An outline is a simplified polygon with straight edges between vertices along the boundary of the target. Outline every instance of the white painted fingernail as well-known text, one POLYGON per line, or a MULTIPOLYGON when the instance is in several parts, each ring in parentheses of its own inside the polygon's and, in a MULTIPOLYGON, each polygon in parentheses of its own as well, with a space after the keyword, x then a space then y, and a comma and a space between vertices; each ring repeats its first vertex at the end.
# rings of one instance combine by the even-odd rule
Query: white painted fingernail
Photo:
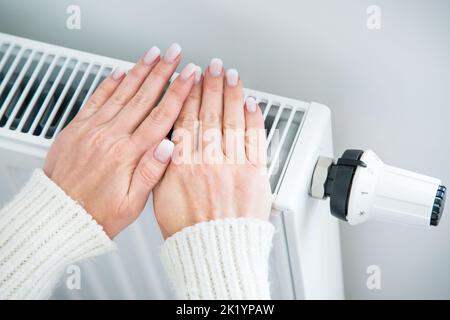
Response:
POLYGON ((167 50, 164 55, 164 61, 167 63, 173 63, 179 55, 181 52, 181 47, 179 44, 175 43, 173 43, 167 50))
POLYGON ((210 74, 214 77, 218 77, 221 75, 223 67, 223 63, 221 59, 217 58, 213 58, 210 62, 209 66, 209 70, 210 74))
POLYGON ((159 162, 163 163, 167 163, 171 157, 174 149, 174 143, 167 139, 163 139, 160 143, 154 152, 154 156, 159 162))
POLYGON ((148 50, 144 56, 143 60, 146 65, 150 65, 156 61, 156 60, 160 55, 160 49, 157 47, 155 46, 148 50))
POLYGON ((202 75, 202 70, 200 66, 196 66, 195 71, 195 84, 198 84, 200 82, 202 75))
POLYGON ((186 80, 190 78, 194 73, 196 68, 195 64, 191 63, 190 63, 185 66, 180 74, 180 79, 182 80, 186 80))
POLYGON ((112 79, 116 81, 122 78, 122 77, 125 73, 125 70, 119 67, 117 68, 116 68, 112 74, 112 79))
POLYGON ((248 97, 246 101, 246 107, 247 111, 252 113, 256 111, 256 106, 257 108, 256 100, 252 97, 248 97))
POLYGON ((239 79, 238 71, 235 69, 228 69, 226 73, 226 77, 227 85, 231 87, 237 86, 239 79))

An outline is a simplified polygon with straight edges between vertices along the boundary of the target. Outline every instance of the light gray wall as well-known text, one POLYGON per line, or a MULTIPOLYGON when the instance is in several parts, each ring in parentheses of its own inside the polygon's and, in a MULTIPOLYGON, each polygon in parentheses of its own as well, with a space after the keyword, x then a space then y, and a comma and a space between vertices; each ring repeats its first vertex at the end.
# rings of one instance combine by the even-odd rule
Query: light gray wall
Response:
MULTIPOLYGON (((165 49, 174 40, 183 45, 185 62, 193 61, 205 67, 211 57, 222 57, 227 66, 238 68, 247 87, 304 100, 315 100, 331 107, 333 114, 333 127, 336 155, 348 147, 372 148, 388 163, 442 178, 446 184, 450 184, 450 170, 448 166, 450 127, 450 2, 445 0, 422 1, 400 0, 332 0, 298 1, 224 0, 220 1, 202 0, 177 1, 159 0, 146 1, 90 0, 42 0, 36 1, 0 0, 0 31, 132 61, 136 60, 146 49, 155 44, 165 49), (70 4, 80 4, 82 16, 82 30, 72 31, 65 28, 65 9, 70 4), (378 32, 366 29, 366 8, 372 4, 380 5, 382 12, 382 28, 378 32)), ((380 223, 371 223, 353 228, 341 225, 347 298, 450 298, 450 211, 446 213, 438 229, 424 231, 380 223), (366 288, 366 267, 373 264, 379 265, 382 272, 382 290, 372 292, 366 288)))

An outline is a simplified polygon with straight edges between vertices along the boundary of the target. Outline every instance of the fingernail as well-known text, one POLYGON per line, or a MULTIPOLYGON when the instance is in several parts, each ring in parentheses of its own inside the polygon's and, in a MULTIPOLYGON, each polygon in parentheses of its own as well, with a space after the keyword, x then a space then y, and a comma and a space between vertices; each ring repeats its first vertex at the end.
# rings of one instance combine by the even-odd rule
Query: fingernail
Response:
POLYGON ((237 86, 239 78, 238 71, 235 69, 228 69, 226 73, 226 77, 227 85, 231 87, 237 86))
POLYGON ((195 71, 195 84, 198 84, 200 82, 202 75, 202 70, 200 66, 196 66, 195 71))
POLYGON ((256 111, 256 106, 257 108, 256 100, 252 97, 248 97, 246 101, 246 107, 247 111, 252 113, 256 111))
POLYGON ((210 62, 209 66, 209 70, 210 74, 214 77, 217 77, 221 75, 223 67, 223 63, 221 59, 215 58, 213 58, 210 62))
POLYGON ((196 68, 195 64, 191 63, 190 63, 185 66, 180 74, 180 79, 182 80, 186 80, 190 78, 194 73, 196 68))
POLYGON ((174 147, 174 143, 167 139, 163 139, 160 143, 154 152, 154 155, 157 160, 162 163, 167 163, 167 161, 171 158, 173 151, 174 147))
POLYGON ((119 67, 117 68, 116 68, 112 74, 112 79, 117 81, 117 80, 121 79, 124 74, 125 74, 125 70, 119 67))
POLYGON ((146 65, 151 65, 160 55, 160 49, 157 47, 155 46, 148 50, 144 56, 143 60, 146 65))
POLYGON ((167 63, 173 63, 177 57, 178 57, 181 52, 181 47, 179 44, 175 43, 173 43, 167 50, 164 55, 164 61, 167 63))

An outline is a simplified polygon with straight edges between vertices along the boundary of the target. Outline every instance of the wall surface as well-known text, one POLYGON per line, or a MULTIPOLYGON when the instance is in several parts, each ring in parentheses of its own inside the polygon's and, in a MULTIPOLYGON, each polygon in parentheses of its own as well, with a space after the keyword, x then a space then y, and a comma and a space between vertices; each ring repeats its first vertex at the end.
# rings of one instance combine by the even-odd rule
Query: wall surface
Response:
MULTIPOLYGON (((134 61, 153 44, 165 48, 174 40, 184 47, 184 61, 206 66, 211 57, 222 57, 227 67, 237 68, 247 87, 308 101, 314 100, 329 105, 333 113, 333 130, 336 156, 348 147, 370 148, 376 151, 385 162, 441 178, 450 186, 449 149, 450 125, 450 2, 445 0, 419 1, 393 0, 340 0, 293 1, 281 0, 213 1, 207 0, 171 1, 165 0, 69 0, 0 0, 0 31, 127 60, 134 61), (66 7, 75 3, 81 7, 81 30, 66 29, 66 7), (381 7, 381 30, 369 30, 366 26, 368 6, 373 4, 381 7)), ((426 231, 375 222, 356 227, 341 225, 347 298, 450 298, 450 212, 449 208, 437 229, 426 231), (366 268, 377 264, 381 270, 381 290, 368 290, 366 268)))

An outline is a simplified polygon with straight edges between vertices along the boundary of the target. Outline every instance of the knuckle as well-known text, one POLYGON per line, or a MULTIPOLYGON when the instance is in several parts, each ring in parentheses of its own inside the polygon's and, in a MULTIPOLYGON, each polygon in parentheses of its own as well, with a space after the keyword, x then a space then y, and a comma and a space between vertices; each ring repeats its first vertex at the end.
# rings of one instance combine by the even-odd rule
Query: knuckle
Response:
POLYGON ((221 123, 222 119, 221 120, 221 115, 216 112, 212 111, 205 111, 202 117, 203 123, 207 125, 217 125, 221 123))
POLYGON ((253 136, 247 136, 247 144, 250 146, 255 146, 259 143, 257 143, 258 141, 257 137, 253 136))
POLYGON ((209 91, 210 93, 217 94, 222 94, 223 92, 223 81, 205 81, 205 87, 204 85, 205 91, 209 91))
POLYGON ((151 186, 157 183, 155 182, 158 182, 159 178, 157 171, 153 165, 148 161, 144 161, 139 167, 139 173, 143 180, 146 185, 151 186))
POLYGON ((102 81, 102 82, 88 100, 87 105, 90 107, 100 107, 103 102, 110 95, 112 90, 113 90, 112 84, 107 80, 109 79, 106 79, 102 81))
POLYGON ((191 90, 191 91, 188 96, 188 99, 193 103, 200 103, 201 101, 201 93, 196 90, 191 90))
POLYGON ((140 89, 133 97, 131 101, 130 102, 131 105, 136 106, 145 106, 146 96, 140 89))
POLYGON ((171 115, 170 108, 165 108, 164 106, 160 105, 159 105, 152 110, 149 116, 150 117, 150 121, 152 124, 164 121, 171 118, 171 115))
POLYGON ((123 139, 122 139, 114 143, 114 144, 111 148, 111 153, 110 151, 113 160, 119 160, 123 159, 124 155, 129 155, 129 144, 127 140, 123 139))
POLYGON ((157 80, 162 80, 167 78, 166 72, 159 65, 153 69, 152 72, 152 78, 156 79, 157 80))
POLYGON ((166 93, 168 100, 169 102, 170 100, 170 104, 181 105, 184 103, 185 97, 185 96, 178 86, 171 85, 173 86, 170 86, 166 93))
POLYGON ((157 65, 151 72, 151 77, 155 79, 156 81, 167 82, 169 77, 170 77, 170 73, 166 70, 160 65, 157 65))
MULTIPOLYGON (((103 98, 102 100, 100 97, 102 94, 103 93, 99 92, 98 91, 99 95, 95 94, 91 96, 86 104, 86 108, 97 108, 101 106, 103 98)), ((99 89, 96 89, 101 91, 100 87, 99 89)))
POLYGON ((92 147, 95 150, 104 150, 110 146, 112 141, 111 135, 107 132, 106 127, 92 127, 94 128, 87 129, 84 134, 83 138, 87 141, 89 141, 88 146, 88 147, 92 147))
POLYGON ((103 149, 108 145, 109 137, 104 130, 100 130, 96 129, 87 134, 90 136, 91 144, 91 146, 95 149, 103 149))
POLYGON ((225 119, 223 124, 226 129, 234 130, 241 129, 242 127, 237 121, 229 119, 225 119))
POLYGON ((175 127, 185 128, 189 128, 193 127, 198 120, 196 116, 194 114, 190 113, 186 113, 186 114, 179 115, 175 124, 175 127))
POLYGON ((111 99, 113 103, 114 104, 119 105, 123 105, 127 102, 128 98, 126 93, 124 92, 119 92, 121 91, 114 93, 111 99))

